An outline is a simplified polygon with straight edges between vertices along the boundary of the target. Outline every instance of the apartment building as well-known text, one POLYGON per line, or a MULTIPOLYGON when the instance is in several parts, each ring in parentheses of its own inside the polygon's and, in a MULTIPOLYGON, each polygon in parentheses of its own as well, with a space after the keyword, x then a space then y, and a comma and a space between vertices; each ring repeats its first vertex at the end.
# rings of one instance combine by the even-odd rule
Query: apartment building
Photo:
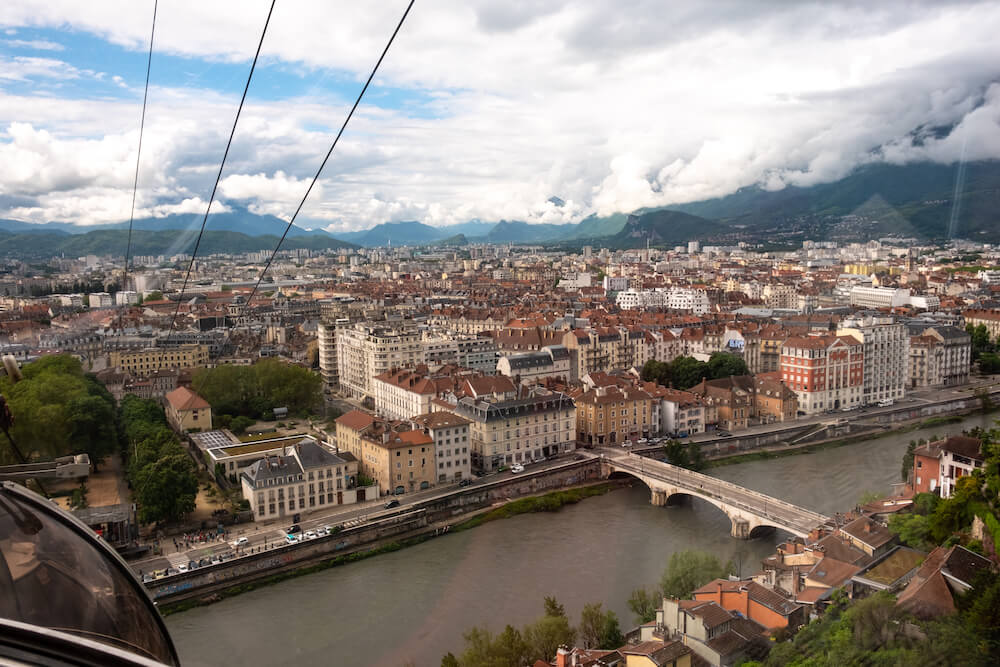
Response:
POLYGON ((904 306, 910 303, 910 289, 870 286, 853 286, 850 290, 850 304, 855 307, 872 309, 889 308, 904 306))
POLYGON ((611 386, 599 386, 575 395, 577 442, 589 446, 596 445, 615 444, 652 436, 660 432, 658 399, 639 388, 611 386))
POLYGON ((327 393, 338 391, 340 387, 340 381, 338 367, 337 331, 348 326, 350 321, 346 318, 326 321, 321 320, 317 326, 317 339, 319 364, 324 383, 324 388, 327 393))
POLYGON ((864 344, 864 376, 862 398, 862 405, 872 405, 884 400, 898 400, 904 396, 909 377, 908 372, 910 336, 906 326, 890 316, 879 316, 865 315, 845 319, 836 333, 841 336, 853 336, 864 344))
POLYGON ((492 471, 504 466, 540 459, 555 454, 569 451, 575 447, 576 408, 572 399, 565 394, 540 387, 515 386, 507 377, 498 376, 490 378, 472 378, 465 380, 459 391, 434 402, 435 409, 447 410, 470 420, 470 438, 473 469, 492 471))
POLYGON ((421 341, 424 349, 424 363, 433 368, 445 365, 454 365, 485 374, 493 374, 497 372, 497 364, 500 353, 496 343, 492 338, 452 333, 444 330, 434 332, 426 331, 422 333, 421 341))
POLYGON ((435 459, 437 466, 437 483, 467 479, 471 478, 470 427, 471 421, 459 415, 445 411, 436 411, 418 415, 411 420, 415 428, 419 428, 433 440, 435 448, 435 459))
POLYGON ((384 420, 361 410, 353 410, 337 419, 336 443, 339 450, 348 452, 358 459, 360 473, 376 481, 380 488, 395 495, 428 488, 437 482, 435 455, 435 443, 429 434, 420 429, 415 429, 409 421, 384 420))
POLYGON ((924 327, 909 325, 910 336, 908 370, 908 386, 912 388, 936 386, 948 386, 968 384, 971 362, 971 336, 957 327, 945 326, 924 327))
POLYGON ((805 414, 817 414, 830 410, 855 408, 862 405, 865 369, 864 346, 860 339, 847 335, 821 334, 789 337, 783 344, 780 366, 781 379, 797 395, 799 411, 805 414))
POLYGON ((110 366, 119 370, 135 376, 145 376, 160 370, 204 367, 210 362, 209 345, 194 344, 175 347, 154 347, 137 350, 114 350, 110 352, 110 366))
POLYGON ((496 365, 496 371, 505 376, 516 379, 521 382, 528 382, 548 377, 559 378, 570 380, 571 362, 569 350, 564 345, 551 345, 543 347, 540 351, 505 355, 500 358, 496 365))
POLYGON ((783 283, 769 283, 763 286, 761 295, 766 307, 773 309, 779 309, 798 310, 798 291, 794 285, 783 283))
POLYGON ((947 438, 928 443, 917 448, 914 452, 913 468, 909 480, 915 493, 929 492, 938 494, 945 498, 950 497, 958 480, 983 466, 984 462, 981 441, 976 438, 964 436, 952 436, 947 438))
POLYGON ((684 437, 704 432, 706 411, 703 402, 700 397, 690 392, 677 390, 659 386, 654 383, 643 383, 643 387, 649 393, 659 398, 660 420, 660 431, 675 437, 684 437))
POLYGON ((290 518, 295 514, 311 512, 336 505, 349 504, 378 496, 378 488, 357 488, 358 463, 351 454, 332 454, 309 437, 285 448, 281 454, 266 456, 244 469, 240 476, 243 497, 249 502, 256 521, 286 517, 290 518))
POLYGON ((425 366, 414 369, 395 369, 372 378, 371 385, 375 411, 380 415, 388 419, 405 420, 431 411, 431 400, 454 388, 461 377, 451 372, 432 374, 428 373, 425 366))
POLYGON ((357 323, 351 326, 337 330, 337 368, 341 391, 357 400, 373 400, 372 378, 395 368, 411 367, 424 363, 423 347, 419 332, 411 325, 357 323))
POLYGON ((990 340, 993 341, 1000 339, 1000 309, 972 309, 964 310, 962 314, 966 324, 976 327, 980 325, 984 325, 988 331, 990 340))

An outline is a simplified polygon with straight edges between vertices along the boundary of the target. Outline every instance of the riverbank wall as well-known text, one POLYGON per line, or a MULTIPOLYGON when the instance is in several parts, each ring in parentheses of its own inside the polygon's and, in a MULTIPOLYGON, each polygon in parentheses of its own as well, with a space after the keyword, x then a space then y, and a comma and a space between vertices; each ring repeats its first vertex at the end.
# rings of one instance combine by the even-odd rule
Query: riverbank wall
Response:
POLYGON ((210 599, 218 592, 331 561, 338 564, 380 549, 391 550, 447 532, 448 527, 474 513, 490 510, 508 500, 601 481, 599 460, 595 457, 565 463, 548 469, 511 475, 429 498, 394 512, 387 512, 370 522, 343 530, 335 534, 292 544, 280 544, 227 561, 146 583, 147 590, 159 606, 166 610, 192 601, 210 599))

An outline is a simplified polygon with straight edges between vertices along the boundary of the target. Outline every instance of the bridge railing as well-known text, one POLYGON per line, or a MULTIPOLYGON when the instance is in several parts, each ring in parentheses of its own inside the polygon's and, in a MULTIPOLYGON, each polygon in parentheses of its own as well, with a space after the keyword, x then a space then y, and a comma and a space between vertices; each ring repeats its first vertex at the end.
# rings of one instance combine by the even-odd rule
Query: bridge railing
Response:
POLYGON ((829 517, 782 500, 736 484, 654 459, 643 457, 639 464, 629 458, 612 458, 606 459, 618 467, 645 474, 709 495, 713 495, 728 503, 755 513, 774 518, 783 518, 768 511, 768 505, 772 509, 782 508, 805 522, 820 524, 826 522, 829 517), (735 498, 729 498, 724 495, 724 490, 740 495, 749 496, 759 499, 765 504, 763 508, 746 505, 735 498), (717 493, 711 494, 714 489, 717 493))

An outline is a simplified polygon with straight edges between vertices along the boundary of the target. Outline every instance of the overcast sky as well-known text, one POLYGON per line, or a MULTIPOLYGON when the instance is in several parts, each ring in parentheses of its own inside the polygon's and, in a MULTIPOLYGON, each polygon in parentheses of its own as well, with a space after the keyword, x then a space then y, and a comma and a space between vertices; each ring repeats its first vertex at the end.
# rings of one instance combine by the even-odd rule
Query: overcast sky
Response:
MULTIPOLYGON (((350 231, 390 220, 418 220, 438 226, 475 219, 554 222, 715 197, 755 183, 772 189, 836 180, 866 162, 1000 158, 1000 2, 787 2, 459 0, 419 0, 299 219, 307 226, 350 231)), ((153 2, 145 1, 20 0, 0 3, 0 218, 104 224, 128 219, 153 2)), ((406 3, 400 0, 368 2, 278 0, 220 189, 221 204, 289 218, 406 3)), ((204 210, 269 4, 268 0, 163 0, 159 5, 139 185, 137 217, 204 210)))

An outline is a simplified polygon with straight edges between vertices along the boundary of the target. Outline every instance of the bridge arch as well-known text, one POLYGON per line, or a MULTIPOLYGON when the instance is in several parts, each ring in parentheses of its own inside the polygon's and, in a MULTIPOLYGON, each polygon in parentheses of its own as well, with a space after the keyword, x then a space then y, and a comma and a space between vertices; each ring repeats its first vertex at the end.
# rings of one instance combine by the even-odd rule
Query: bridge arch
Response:
POLYGON ((670 485, 654 480, 648 479, 628 471, 613 469, 604 477, 609 480, 619 480, 630 479, 638 481, 645 485, 650 491, 651 503, 656 506, 666 506, 674 503, 669 502, 673 498, 679 499, 685 497, 700 499, 717 508, 730 519, 732 536, 739 539, 752 539, 762 535, 777 527, 763 524, 755 515, 744 516, 745 513, 734 513, 733 509, 722 500, 707 494, 700 494, 694 489, 686 489, 670 485))

